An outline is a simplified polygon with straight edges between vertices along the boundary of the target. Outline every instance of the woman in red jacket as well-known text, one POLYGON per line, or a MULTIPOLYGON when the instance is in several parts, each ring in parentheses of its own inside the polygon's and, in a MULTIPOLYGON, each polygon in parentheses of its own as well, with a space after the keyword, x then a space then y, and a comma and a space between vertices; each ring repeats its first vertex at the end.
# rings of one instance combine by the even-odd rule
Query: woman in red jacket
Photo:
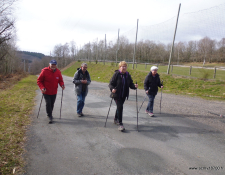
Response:
POLYGON ((38 78, 37 81, 37 83, 43 94, 46 102, 46 109, 47 115, 49 118, 49 123, 51 124, 53 119, 52 114, 56 97, 58 85, 58 84, 62 87, 63 91, 65 88, 63 80, 61 73, 59 69, 57 69, 57 64, 56 60, 51 60, 49 64, 49 67, 44 67, 46 68, 42 69, 41 73, 38 78))

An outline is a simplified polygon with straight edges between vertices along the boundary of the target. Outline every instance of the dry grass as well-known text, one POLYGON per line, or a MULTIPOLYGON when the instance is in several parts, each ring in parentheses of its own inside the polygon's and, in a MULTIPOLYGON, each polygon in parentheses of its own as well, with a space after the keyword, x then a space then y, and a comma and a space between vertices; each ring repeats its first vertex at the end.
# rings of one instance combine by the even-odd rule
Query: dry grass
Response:
POLYGON ((19 72, 19 73, 14 74, 0 75, 0 91, 11 87, 23 78, 27 76, 28 76, 28 74, 23 72, 19 72))
POLYGON ((24 149, 25 135, 27 126, 30 124, 30 119, 29 115, 33 109, 34 103, 34 98, 36 94, 35 91, 37 88, 36 82, 37 78, 36 76, 28 76, 20 81, 16 83, 16 80, 20 79, 23 76, 12 76, 14 77, 9 77, 4 80, 9 82, 6 83, 1 81, 1 85, 5 87, 0 92, 0 121, 1 125, 0 130, 0 175, 7 174, 13 174, 13 172, 17 173, 21 172, 23 165, 24 167, 24 162, 22 156, 24 149))

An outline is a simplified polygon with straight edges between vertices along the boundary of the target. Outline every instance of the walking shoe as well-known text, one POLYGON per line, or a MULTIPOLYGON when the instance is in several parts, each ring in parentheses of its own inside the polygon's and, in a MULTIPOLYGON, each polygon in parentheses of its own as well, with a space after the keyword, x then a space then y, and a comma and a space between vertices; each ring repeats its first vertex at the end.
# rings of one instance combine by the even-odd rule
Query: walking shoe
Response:
POLYGON ((84 116, 83 112, 82 114, 81 112, 81 116, 84 116))
MULTIPOLYGON (((48 115, 47 117, 49 118, 48 115)), ((53 120, 53 115, 52 118, 53 120)))
POLYGON ((115 119, 114 117, 114 124, 119 125, 119 123, 118 119, 115 119))
POLYGON ((149 111, 145 110, 145 113, 148 114, 149 114, 149 111))
POLYGON ((120 125, 118 129, 120 131, 124 131, 125 129, 123 125, 120 125))
POLYGON ((154 117, 154 114, 152 113, 148 113, 150 117, 154 117))
POLYGON ((53 118, 51 117, 49 117, 49 124, 52 124, 53 122, 53 118))
POLYGON ((77 116, 80 117, 83 115, 81 113, 77 113, 77 116))

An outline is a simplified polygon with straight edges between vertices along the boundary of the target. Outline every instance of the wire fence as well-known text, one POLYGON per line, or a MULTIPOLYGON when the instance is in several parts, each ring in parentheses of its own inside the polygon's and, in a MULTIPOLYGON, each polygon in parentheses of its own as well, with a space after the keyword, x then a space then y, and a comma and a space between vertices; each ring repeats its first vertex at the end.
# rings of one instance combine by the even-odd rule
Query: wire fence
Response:
MULTIPOLYGON (((183 62, 202 62, 204 67, 205 62, 225 62, 225 17, 224 13, 225 9, 225 4, 221 4, 221 5, 206 9, 196 12, 181 14, 179 18, 172 60, 172 64, 179 64, 183 62)), ((168 63, 169 56, 170 54, 176 21, 177 16, 158 24, 147 26, 138 25, 137 47, 135 55, 135 62, 144 63, 168 63)), ((99 38, 91 43, 85 44, 78 52, 78 57, 83 58, 101 60, 110 60, 115 61, 117 57, 119 62, 120 61, 124 60, 129 62, 133 60, 136 32, 136 27, 135 27, 128 31, 110 38, 99 38)), ((105 34, 101 35, 105 37, 105 34)))

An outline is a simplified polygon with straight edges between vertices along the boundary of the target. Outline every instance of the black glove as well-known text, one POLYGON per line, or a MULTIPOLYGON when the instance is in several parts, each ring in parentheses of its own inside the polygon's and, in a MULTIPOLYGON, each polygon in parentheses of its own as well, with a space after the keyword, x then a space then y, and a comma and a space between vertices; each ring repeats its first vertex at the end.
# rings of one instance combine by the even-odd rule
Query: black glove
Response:
POLYGON ((150 94, 150 88, 149 86, 148 94, 150 94))

